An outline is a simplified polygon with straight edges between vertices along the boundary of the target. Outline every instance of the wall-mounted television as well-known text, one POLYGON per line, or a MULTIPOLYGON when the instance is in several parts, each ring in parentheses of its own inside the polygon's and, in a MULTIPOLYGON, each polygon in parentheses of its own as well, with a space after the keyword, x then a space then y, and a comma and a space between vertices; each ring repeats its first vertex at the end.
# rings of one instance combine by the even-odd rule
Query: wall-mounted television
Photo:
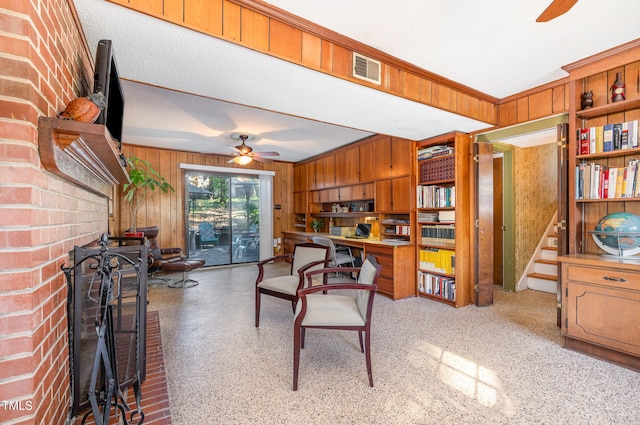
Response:
POLYGON ((124 110, 124 97, 118 74, 115 57, 111 40, 100 40, 96 51, 94 81, 94 93, 102 92, 106 100, 106 105, 99 116, 95 123, 105 125, 112 137, 118 141, 119 148, 121 148, 124 110))

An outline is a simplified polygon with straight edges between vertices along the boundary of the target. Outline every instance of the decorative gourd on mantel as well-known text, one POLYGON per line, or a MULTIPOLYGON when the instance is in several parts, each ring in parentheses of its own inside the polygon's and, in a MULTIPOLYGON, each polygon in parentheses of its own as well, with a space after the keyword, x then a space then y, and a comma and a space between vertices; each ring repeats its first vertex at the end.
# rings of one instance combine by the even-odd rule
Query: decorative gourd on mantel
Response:
POLYGON ((123 165, 122 159, 115 140, 104 125, 68 120, 52 117, 40 117, 38 121, 38 134, 39 150, 42 163, 45 169, 92 192, 111 198, 113 194, 113 187, 129 182, 129 176, 123 165))

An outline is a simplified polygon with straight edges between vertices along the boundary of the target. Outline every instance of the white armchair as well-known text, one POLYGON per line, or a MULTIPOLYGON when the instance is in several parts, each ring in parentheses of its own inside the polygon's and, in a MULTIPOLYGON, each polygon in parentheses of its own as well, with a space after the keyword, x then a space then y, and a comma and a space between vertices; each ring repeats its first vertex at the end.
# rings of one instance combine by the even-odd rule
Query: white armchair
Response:
POLYGON ((298 303, 296 307, 294 322, 294 351, 293 390, 297 391, 298 381, 298 374, 301 348, 304 348, 305 332, 307 328, 350 330, 358 331, 360 349, 365 355, 367 371, 370 386, 373 386, 370 350, 371 341, 370 332, 370 327, 374 295, 377 290, 377 282, 381 269, 374 257, 369 256, 360 268, 328 268, 310 271, 306 273, 309 284, 306 288, 298 290, 298 303), (317 286, 311 286, 312 280, 320 274, 327 276, 329 272, 334 274, 337 270, 358 273, 357 283, 340 283, 317 286), (346 290, 350 291, 342 296, 333 293, 346 290), (365 337, 363 345, 362 333, 365 337))

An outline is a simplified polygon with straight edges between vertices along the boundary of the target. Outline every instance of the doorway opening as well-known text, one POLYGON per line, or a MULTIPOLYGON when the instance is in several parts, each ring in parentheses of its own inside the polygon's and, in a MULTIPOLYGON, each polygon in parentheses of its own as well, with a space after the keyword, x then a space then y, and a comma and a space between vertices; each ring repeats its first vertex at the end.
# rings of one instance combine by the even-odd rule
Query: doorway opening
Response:
POLYGON ((260 219, 261 215, 260 188, 260 177, 255 175, 226 174, 201 171, 186 171, 185 176, 185 194, 187 192, 185 210, 188 257, 196 257, 206 260, 205 266, 217 266, 247 263, 260 261, 260 219))

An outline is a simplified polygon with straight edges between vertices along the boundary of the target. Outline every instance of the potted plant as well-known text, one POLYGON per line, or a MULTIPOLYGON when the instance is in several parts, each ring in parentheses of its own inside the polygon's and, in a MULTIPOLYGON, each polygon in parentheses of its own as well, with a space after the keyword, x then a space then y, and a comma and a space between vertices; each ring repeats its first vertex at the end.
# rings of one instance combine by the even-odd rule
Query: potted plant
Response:
POLYGON ((150 163, 135 156, 131 156, 126 159, 127 163, 130 182, 123 185, 123 199, 129 203, 130 221, 130 232, 126 232, 125 236, 143 237, 136 230, 137 219, 138 213, 149 191, 158 189, 165 193, 175 190, 158 171, 155 170, 150 163))
POLYGON ((317 219, 313 219, 311 223, 311 226, 314 231, 315 232, 317 233, 322 228, 323 224, 323 222, 322 221, 317 219))

